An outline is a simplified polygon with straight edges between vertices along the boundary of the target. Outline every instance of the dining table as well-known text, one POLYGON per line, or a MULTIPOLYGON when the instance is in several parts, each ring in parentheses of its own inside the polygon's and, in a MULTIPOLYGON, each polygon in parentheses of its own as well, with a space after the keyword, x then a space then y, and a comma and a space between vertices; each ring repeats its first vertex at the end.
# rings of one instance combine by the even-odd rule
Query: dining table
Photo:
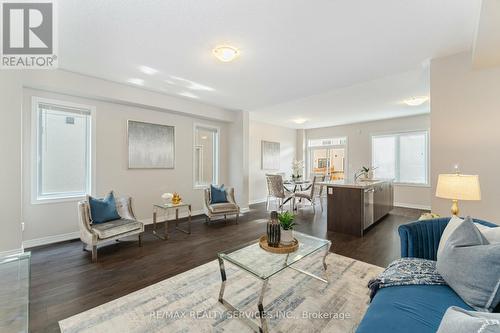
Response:
MULTIPOLYGON (((305 191, 309 189, 312 185, 312 181, 307 179, 290 179, 285 181, 284 180, 283 185, 286 191, 290 191, 290 192, 295 193, 298 191, 305 191), (290 190, 290 188, 294 189, 290 190)), ((283 202, 282 206, 283 206, 289 201, 293 198, 289 197, 283 202)), ((295 206, 294 209, 295 211, 295 206)))

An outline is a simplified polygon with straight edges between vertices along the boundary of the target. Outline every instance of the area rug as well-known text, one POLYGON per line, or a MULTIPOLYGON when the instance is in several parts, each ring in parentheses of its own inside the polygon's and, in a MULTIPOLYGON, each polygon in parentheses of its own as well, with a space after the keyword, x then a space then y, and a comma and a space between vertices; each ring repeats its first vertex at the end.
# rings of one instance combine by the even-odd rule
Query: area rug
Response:
MULTIPOLYGON (((253 330, 238 316, 246 316, 258 321, 257 305, 259 292, 262 285, 256 278, 230 264, 226 264, 227 280, 224 298, 243 311, 237 313, 229 312, 218 300, 221 278, 217 260, 208 263, 115 300, 58 322, 62 333, 79 332, 231 332, 245 333, 253 330)), ((325 274, 322 267, 321 254, 311 256, 303 259, 294 266, 327 278, 330 282, 326 284, 294 270, 286 269, 271 278, 264 299, 270 332, 354 332, 365 312, 369 302, 368 281, 384 270, 376 266, 331 253, 327 258, 328 269, 325 274)))

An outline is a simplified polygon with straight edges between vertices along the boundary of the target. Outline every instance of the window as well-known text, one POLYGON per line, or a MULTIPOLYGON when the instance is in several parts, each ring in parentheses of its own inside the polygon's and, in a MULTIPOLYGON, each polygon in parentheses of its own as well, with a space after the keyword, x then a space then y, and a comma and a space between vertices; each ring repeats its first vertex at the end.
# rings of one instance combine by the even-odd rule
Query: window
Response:
POLYGON ((321 174, 335 180, 344 178, 346 161, 346 155, 347 137, 334 137, 336 138, 316 139, 308 140, 309 162, 308 167, 309 172, 315 174, 321 174))
POLYGON ((35 201, 51 199, 62 199, 80 197, 91 193, 91 132, 92 108, 84 106, 37 98, 33 98, 33 129, 34 145, 36 151, 33 194, 35 201))
POLYGON ((195 125, 194 136, 194 168, 193 172, 194 176, 194 188, 203 188, 211 184, 218 184, 219 156, 219 132, 218 128, 211 127, 209 126, 195 125))
POLYGON ((397 183, 428 185, 428 131, 419 131, 417 132, 399 133, 390 135, 372 136, 372 164, 375 168, 374 173, 374 178, 385 178, 394 179, 397 183))
POLYGON ((308 141, 308 146, 311 147, 332 146, 339 146, 346 145, 347 141, 347 137, 336 137, 338 138, 318 139, 312 139, 308 141))

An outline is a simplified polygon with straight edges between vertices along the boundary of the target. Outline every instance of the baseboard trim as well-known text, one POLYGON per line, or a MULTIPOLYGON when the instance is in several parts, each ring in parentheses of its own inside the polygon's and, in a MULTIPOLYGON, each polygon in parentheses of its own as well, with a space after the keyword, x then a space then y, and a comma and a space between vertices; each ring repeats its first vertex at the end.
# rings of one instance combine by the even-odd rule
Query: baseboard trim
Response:
POLYGON ((395 201, 394 206, 399 207, 415 209, 426 210, 431 210, 431 206, 414 204, 406 203, 400 203, 396 202, 395 201))
POLYGON ((38 246, 46 245, 59 242, 77 239, 80 237, 79 232, 72 232, 70 233, 63 234, 57 235, 44 237, 30 240, 23 241, 23 245, 24 249, 38 246))
POLYGON ((24 252, 24 249, 22 248, 18 248, 20 249, 16 249, 0 252, 0 258, 1 258, 13 255, 20 254, 24 252))
MULTIPOLYGON (((23 241, 23 247, 24 249, 66 241, 80 238, 79 232, 73 232, 69 233, 45 237, 29 240, 23 241)), ((0 252, 0 257, 18 253, 23 252, 23 248, 15 250, 0 252)), ((153 218, 147 218, 138 220, 146 225, 153 224, 153 218)), ((194 218, 194 216, 204 215, 204 210, 197 210, 192 212, 191 214, 194 218)), ((179 214, 179 218, 185 218, 188 216, 187 212, 183 212, 179 214)), ((175 219, 175 215, 171 213, 168 218, 169 222, 175 219)), ((247 207, 241 209, 241 213, 245 213, 251 210, 247 207)))
POLYGON ((260 199, 256 199, 249 202, 250 205, 256 204, 263 203, 267 201, 267 198, 264 198, 260 199))

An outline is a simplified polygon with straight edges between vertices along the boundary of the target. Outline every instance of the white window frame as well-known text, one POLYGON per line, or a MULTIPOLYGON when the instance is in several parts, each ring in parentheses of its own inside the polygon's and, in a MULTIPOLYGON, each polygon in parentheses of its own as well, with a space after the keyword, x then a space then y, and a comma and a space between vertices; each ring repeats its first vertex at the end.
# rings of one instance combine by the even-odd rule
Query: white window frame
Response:
POLYGON ((429 129, 421 129, 417 130, 401 131, 396 132, 378 133, 373 133, 371 136, 371 165, 374 166, 373 155, 374 157, 373 150, 374 152, 373 141, 374 138, 389 137, 396 137, 395 156, 395 165, 396 179, 394 179, 394 184, 399 186, 420 187, 430 187, 430 138, 429 129), (426 143, 427 147, 426 152, 426 179, 425 183, 415 183, 401 182, 395 180, 399 178, 400 170, 400 137, 410 134, 418 134, 416 133, 425 134, 426 138, 426 143))
POLYGON ((95 156, 96 146, 95 134, 96 122, 96 108, 92 106, 74 103, 71 102, 32 96, 31 123, 31 204, 40 204, 64 202, 72 201, 73 202, 84 199, 87 195, 95 195, 95 178, 96 160, 95 156), (80 109, 89 111, 90 115, 89 141, 87 145, 88 162, 87 189, 86 193, 82 193, 68 194, 62 193, 58 195, 40 196, 40 164, 41 162, 39 140, 40 134, 39 111, 39 104, 50 104, 68 108, 80 109))
POLYGON ((349 154, 348 153, 349 149, 348 148, 349 139, 348 136, 337 136, 333 137, 314 139, 310 138, 306 138, 307 147, 306 148, 307 152, 306 157, 306 161, 305 170, 307 175, 312 175, 312 153, 314 149, 344 149, 344 176, 347 180, 348 176, 349 167, 348 158, 349 154), (310 146, 310 140, 334 140, 336 139, 345 139, 345 144, 335 145, 322 145, 310 146))
MULTIPOLYGON (((216 133, 215 140, 214 159, 213 178, 215 184, 219 184, 220 174, 220 128, 216 126, 199 123, 193 123, 193 161, 192 165, 193 171, 193 189, 204 189, 210 186, 208 185, 200 184, 196 184, 196 172, 195 165, 197 150, 199 150, 200 146, 196 144, 197 130, 198 128, 211 130, 216 133)), ((203 164, 203 150, 201 150, 200 163, 199 170, 202 170, 203 164)))

